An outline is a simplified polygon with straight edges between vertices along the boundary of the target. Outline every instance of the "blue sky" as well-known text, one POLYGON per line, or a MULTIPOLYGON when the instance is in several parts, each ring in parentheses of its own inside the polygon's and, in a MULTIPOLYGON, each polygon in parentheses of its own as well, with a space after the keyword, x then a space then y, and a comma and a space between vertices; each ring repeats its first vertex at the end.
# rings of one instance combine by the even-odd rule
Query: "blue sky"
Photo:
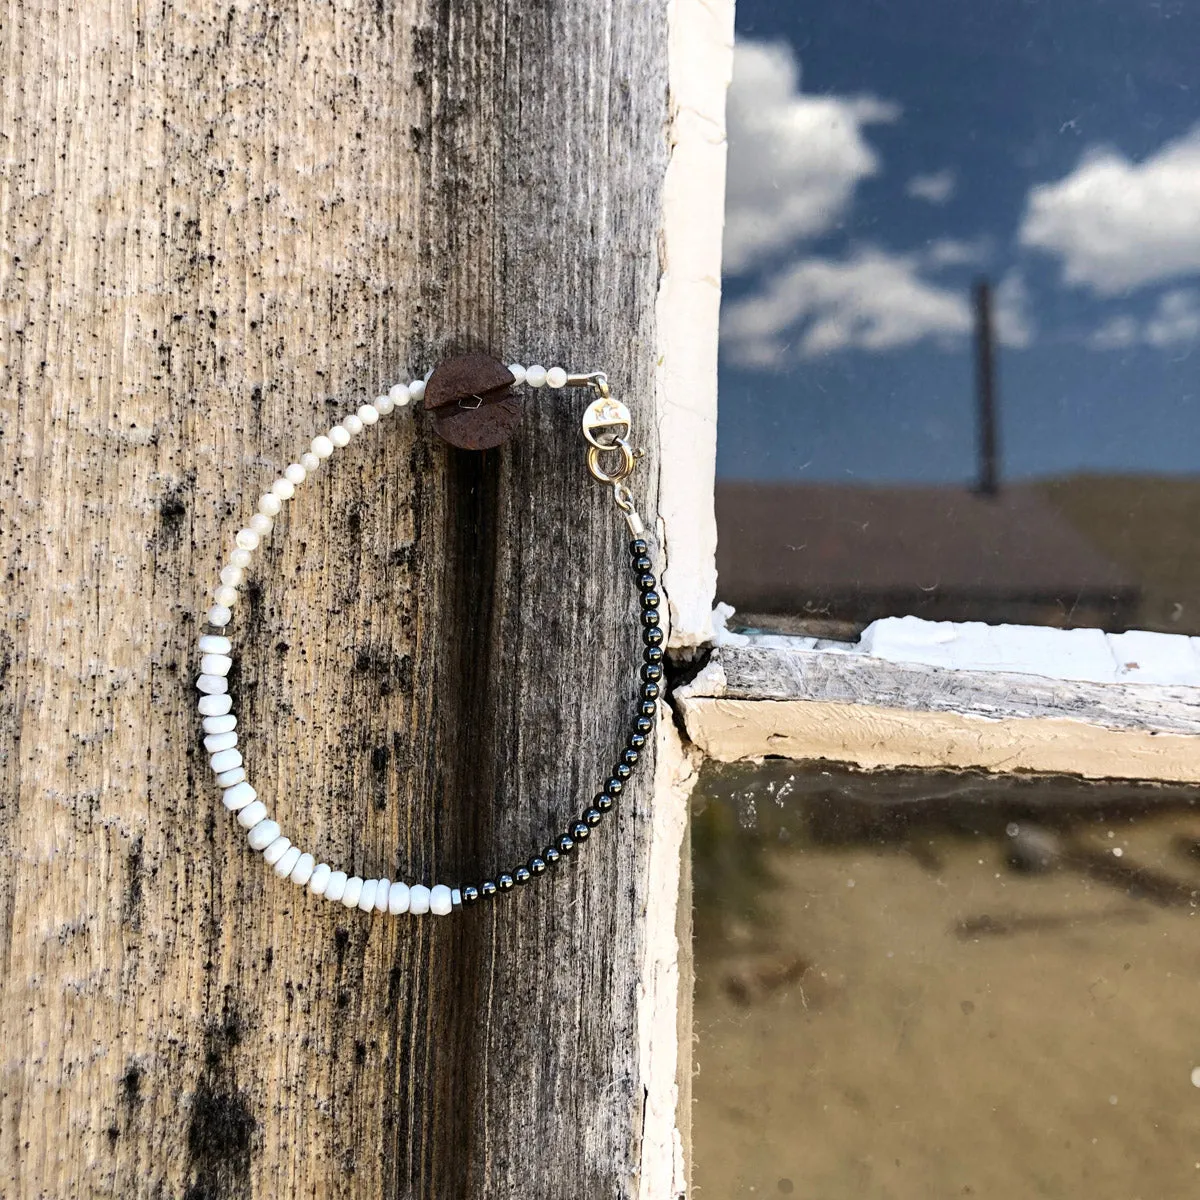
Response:
POLYGON ((738 0, 738 54, 730 100, 730 154, 718 470, 728 478, 963 481, 973 478, 975 442, 969 296, 972 279, 985 273, 998 291, 1003 468, 1010 479, 1082 470, 1200 472, 1200 63, 1200 5, 1189 0, 894 0, 738 0))

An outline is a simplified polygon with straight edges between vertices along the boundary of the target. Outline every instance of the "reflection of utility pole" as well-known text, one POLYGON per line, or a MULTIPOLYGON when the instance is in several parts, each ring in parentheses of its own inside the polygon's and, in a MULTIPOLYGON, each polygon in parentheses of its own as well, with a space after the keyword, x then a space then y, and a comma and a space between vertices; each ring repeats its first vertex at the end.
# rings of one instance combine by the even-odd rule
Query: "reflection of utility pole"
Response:
POLYGON ((974 300, 976 320, 976 375, 979 423, 979 474, 976 487, 977 492, 985 496, 996 496, 999 490, 998 454, 994 347, 990 283, 985 277, 974 284, 974 300))

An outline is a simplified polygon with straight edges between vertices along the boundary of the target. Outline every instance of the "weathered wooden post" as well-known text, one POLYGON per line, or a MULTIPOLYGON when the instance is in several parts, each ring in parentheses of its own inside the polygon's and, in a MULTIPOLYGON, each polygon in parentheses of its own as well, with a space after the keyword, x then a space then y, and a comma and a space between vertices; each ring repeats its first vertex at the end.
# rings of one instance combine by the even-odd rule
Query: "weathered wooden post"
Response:
MULTIPOLYGON (((570 873, 506 902, 439 921, 373 919, 316 901, 264 871, 219 806, 200 748, 192 685, 198 617, 235 518, 323 422, 355 409, 397 374, 465 348, 607 372, 633 410, 649 456, 639 478, 643 508, 658 524, 675 645, 701 641, 712 590, 711 461, 724 86, 732 7, 692 0, 341 1, 285 7, 192 0, 181 6, 76 8, 9 0, 0 23, 0 387, 3 400, 5 608, 0 636, 0 1195, 115 1196, 662 1197, 682 1191, 675 921, 687 767, 665 719, 657 763, 570 873)), ((637 635, 622 525, 581 467, 577 398, 539 393, 513 442, 485 455, 448 450, 421 420, 382 424, 301 495, 277 528, 235 626, 244 651, 234 687, 273 806, 354 869, 450 873, 503 862, 541 839, 594 792, 630 714, 637 635)))

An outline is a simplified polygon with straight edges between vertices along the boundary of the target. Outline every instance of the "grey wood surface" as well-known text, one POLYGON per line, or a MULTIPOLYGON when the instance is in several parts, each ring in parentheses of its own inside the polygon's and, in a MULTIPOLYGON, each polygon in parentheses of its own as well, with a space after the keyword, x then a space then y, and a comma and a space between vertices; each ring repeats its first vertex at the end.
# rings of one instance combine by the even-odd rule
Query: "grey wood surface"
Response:
MULTIPOLYGON (((666 157, 665 4, 640 0, 408 0, 269 7, 246 2, 76 8, 9 0, 0 20, 0 379, 6 488, 0 542, 6 590, 0 646, 0 1193, 6 1197, 615 1197, 636 1193, 643 1088, 635 1055, 649 771, 578 863, 553 882, 451 920, 366 919, 278 882, 220 807, 200 746, 192 685, 198 617, 239 516, 313 435, 411 367, 461 348, 609 372, 655 455, 652 387, 659 192, 666 157)), ((586 803, 614 756, 633 711, 637 613, 625 565, 626 530, 582 468, 577 394, 539 394, 517 443, 480 457, 446 450, 419 420, 390 416, 307 485, 279 523, 231 628, 241 655, 232 681, 254 779, 282 821, 324 857, 367 875, 469 874, 526 856, 586 803)))

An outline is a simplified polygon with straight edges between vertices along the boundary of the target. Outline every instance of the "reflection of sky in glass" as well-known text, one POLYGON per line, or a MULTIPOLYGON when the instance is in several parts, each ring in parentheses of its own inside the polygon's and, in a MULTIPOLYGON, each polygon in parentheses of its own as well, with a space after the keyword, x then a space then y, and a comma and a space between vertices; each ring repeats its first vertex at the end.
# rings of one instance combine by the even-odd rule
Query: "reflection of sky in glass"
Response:
POLYGON ((1192 472, 1200 467, 1200 105, 1196 97, 1200 4, 1095 0, 1085 6, 998 0, 984 6, 953 0, 808 0, 804 5, 738 0, 739 46, 730 103, 730 170, 722 347, 720 469, 725 478, 966 481, 975 475, 970 283, 984 273, 996 287, 1004 469, 1009 477, 1067 473, 1075 470, 1192 472))

